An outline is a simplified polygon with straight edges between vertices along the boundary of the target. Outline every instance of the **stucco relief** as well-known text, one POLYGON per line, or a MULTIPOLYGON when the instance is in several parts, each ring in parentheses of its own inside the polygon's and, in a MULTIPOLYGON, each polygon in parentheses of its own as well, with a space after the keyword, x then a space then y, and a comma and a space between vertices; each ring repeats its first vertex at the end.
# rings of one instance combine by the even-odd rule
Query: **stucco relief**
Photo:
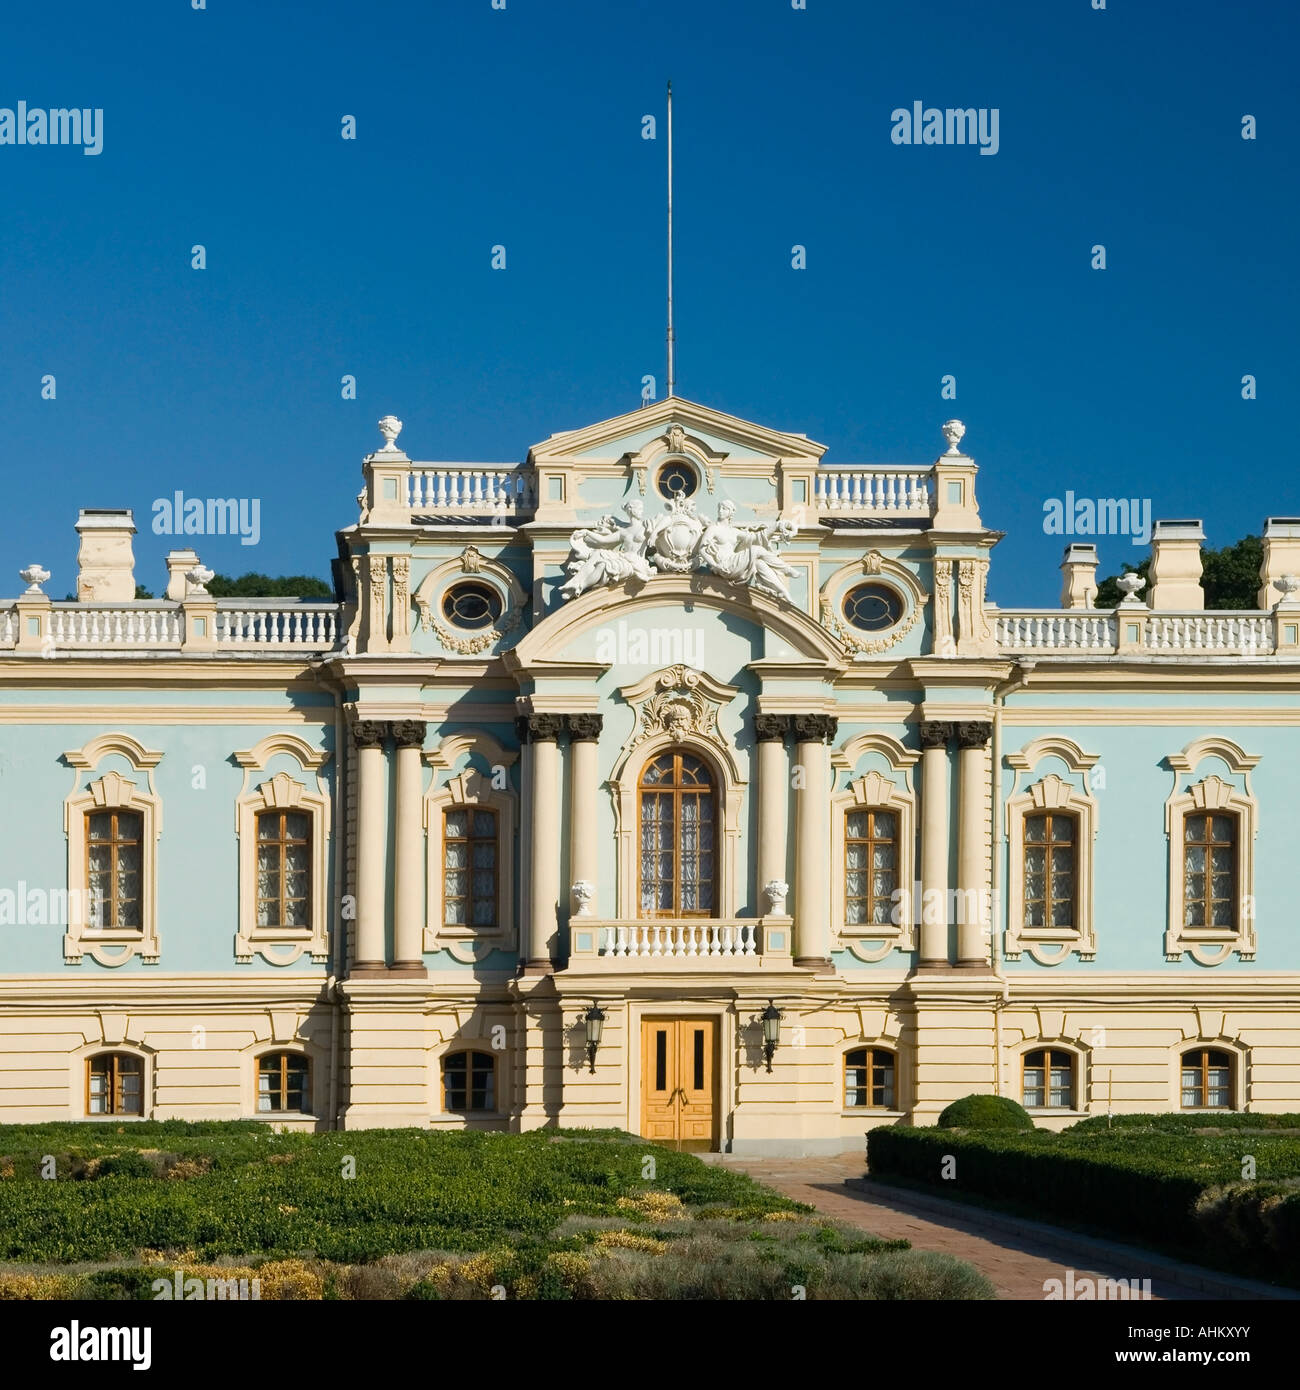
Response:
POLYGON ((797 572, 780 557, 781 546, 796 536, 796 523, 782 519, 768 524, 737 525, 733 521, 737 506, 726 499, 719 504, 715 520, 708 522, 697 513, 693 498, 678 495, 668 501, 662 514, 646 522, 642 503, 635 499, 625 504, 626 523, 607 515, 596 526, 573 531, 570 540, 572 554, 567 566, 568 580, 559 591, 563 598, 572 598, 594 587, 635 579, 645 583, 654 573, 711 573, 739 587, 752 588, 773 598, 789 600, 788 580, 797 572))

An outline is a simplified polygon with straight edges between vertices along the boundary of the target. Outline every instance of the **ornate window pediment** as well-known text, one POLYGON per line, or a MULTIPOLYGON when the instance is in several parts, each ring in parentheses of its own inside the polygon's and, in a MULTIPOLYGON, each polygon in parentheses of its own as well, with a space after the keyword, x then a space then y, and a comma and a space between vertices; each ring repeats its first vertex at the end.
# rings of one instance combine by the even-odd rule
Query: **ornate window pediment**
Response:
POLYGON ((1017 775, 1004 809, 1008 849, 1006 958, 1017 961, 1025 951, 1041 965, 1057 965, 1076 953, 1081 960, 1094 960, 1097 947, 1094 914, 1094 845, 1099 826, 1099 806, 1089 784, 1089 772, 1099 759, 1064 737, 1041 737, 1004 758, 1017 775), (1044 758, 1054 758, 1064 765, 1066 777, 1052 771, 1016 791, 1044 758))
POLYGON ((86 954, 103 966, 118 966, 138 955, 145 965, 157 964, 161 953, 157 927, 157 844, 162 832, 162 806, 154 785, 154 771, 164 755, 149 750, 126 733, 104 733, 63 758, 74 770, 74 786, 64 805, 64 822, 68 845, 67 927, 63 940, 64 960, 69 964, 80 964, 86 954), (123 758, 134 769, 134 777, 111 767, 93 781, 82 782, 107 757, 123 758), (100 888, 106 881, 111 883, 110 893, 124 895, 106 906, 100 888))
POLYGON ((317 749, 295 734, 270 734, 251 749, 234 754, 244 773, 243 789, 236 801, 239 876, 238 925, 234 946, 236 961, 246 965, 259 953, 270 965, 290 965, 306 953, 318 964, 329 961, 329 894, 327 849, 330 829, 330 791, 321 771, 331 754, 317 749), (295 775, 282 767, 263 781, 255 781, 276 757, 290 757, 299 769, 295 775))
POLYGON ((1218 965, 1235 952, 1244 960, 1253 960, 1257 949, 1254 898, 1254 845, 1258 830, 1259 806, 1251 786, 1251 773, 1259 760, 1228 739, 1207 735, 1165 759, 1173 774, 1173 786, 1166 802, 1165 826, 1168 845, 1168 915, 1165 943, 1166 959, 1176 962, 1185 952, 1202 965, 1218 965), (1193 781, 1202 762, 1208 759, 1218 759, 1229 777, 1212 772, 1193 781))

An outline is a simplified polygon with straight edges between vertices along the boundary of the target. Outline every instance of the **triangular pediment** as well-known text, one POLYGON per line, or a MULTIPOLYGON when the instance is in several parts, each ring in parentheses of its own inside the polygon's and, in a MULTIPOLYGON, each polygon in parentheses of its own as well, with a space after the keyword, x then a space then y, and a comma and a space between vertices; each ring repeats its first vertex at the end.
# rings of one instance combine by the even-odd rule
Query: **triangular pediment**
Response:
POLYGON ((660 400, 634 411, 577 429, 559 432, 529 449, 529 463, 575 458, 612 461, 639 454, 675 425, 709 451, 721 457, 747 457, 819 460, 827 447, 802 435, 771 429, 676 396, 660 400))

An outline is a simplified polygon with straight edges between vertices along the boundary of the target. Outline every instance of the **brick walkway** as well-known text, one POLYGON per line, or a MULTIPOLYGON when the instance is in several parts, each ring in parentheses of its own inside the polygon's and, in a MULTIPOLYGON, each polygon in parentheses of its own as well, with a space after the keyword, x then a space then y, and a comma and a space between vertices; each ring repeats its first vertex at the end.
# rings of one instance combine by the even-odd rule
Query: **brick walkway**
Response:
POLYGON ((906 1238, 915 1249, 947 1252, 972 1264, 990 1279, 1003 1299, 1043 1300, 1046 1279, 1065 1279, 1067 1269, 1074 1269, 1076 1277, 1151 1278, 1153 1299, 1203 1300, 1228 1297, 1249 1298, 1295 1296, 1104 1241, 1095 1240, 1038 1223, 1027 1223, 924 1194, 917 1195, 863 1178, 864 1163, 858 1154, 797 1158, 739 1158, 728 1155, 706 1155, 707 1159, 746 1173, 796 1200, 810 1204, 828 1216, 883 1238, 906 1238), (861 1180, 861 1187, 845 1187, 846 1180, 861 1180))

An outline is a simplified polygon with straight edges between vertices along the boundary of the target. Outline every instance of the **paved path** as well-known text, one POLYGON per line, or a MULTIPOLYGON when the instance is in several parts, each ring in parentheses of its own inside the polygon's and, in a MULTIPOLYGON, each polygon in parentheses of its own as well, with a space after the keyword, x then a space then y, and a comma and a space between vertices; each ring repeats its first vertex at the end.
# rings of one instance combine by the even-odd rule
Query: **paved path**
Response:
POLYGON ((706 1155, 710 1160, 744 1172, 796 1200, 810 1204, 828 1216, 885 1238, 906 1238, 915 1249, 943 1251, 972 1263, 994 1283, 1000 1298, 1043 1300, 1046 1279, 1065 1279, 1067 1269, 1074 1269, 1076 1278, 1151 1278, 1153 1299, 1284 1298, 1295 1295, 1191 1266, 1145 1251, 976 1208, 927 1194, 917 1194, 864 1178, 864 1160, 854 1153, 829 1157, 795 1158, 740 1158, 729 1155, 706 1155))

